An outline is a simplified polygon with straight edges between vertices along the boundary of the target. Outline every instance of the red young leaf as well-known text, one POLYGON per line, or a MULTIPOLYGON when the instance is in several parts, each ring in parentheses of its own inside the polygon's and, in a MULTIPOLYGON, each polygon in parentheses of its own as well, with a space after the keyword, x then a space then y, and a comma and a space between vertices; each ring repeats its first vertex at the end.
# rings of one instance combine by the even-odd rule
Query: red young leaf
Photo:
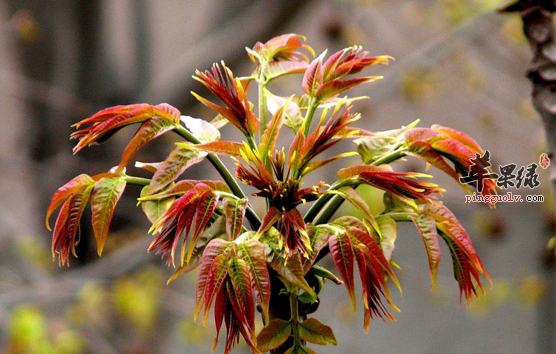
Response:
POLYGON ((267 158, 270 153, 274 152, 276 143, 281 127, 283 123, 283 117, 285 109, 287 108, 288 102, 286 102, 273 116, 264 132, 264 133, 261 137, 259 147, 260 154, 263 158, 267 158))
POLYGON ((231 243, 220 238, 217 238, 209 242, 204 251, 202 256, 201 263, 196 282, 196 307, 194 317, 196 320, 200 313, 204 304, 206 287, 212 265, 217 257, 221 255, 228 257, 231 251, 232 244, 231 243))
POLYGON ((447 174, 451 177, 457 180, 459 176, 455 170, 449 165, 446 162, 440 154, 434 150, 432 146, 428 142, 422 141, 417 141, 410 143, 408 149, 408 153, 415 156, 419 157, 423 159, 434 166, 438 168, 447 174))
POLYGON ((229 141, 214 141, 201 144, 194 144, 196 145, 185 143, 177 143, 177 145, 191 150, 195 150, 222 155, 235 156, 237 157, 241 155, 240 152, 243 147, 243 144, 229 141))
POLYGON ((208 276, 206 282, 206 288, 204 292, 204 303, 205 309, 203 319, 203 323, 205 324, 208 317, 210 307, 216 295, 219 291, 221 286, 223 285, 229 270, 230 262, 231 260, 229 256, 225 254, 221 254, 215 257, 208 272, 208 276))
POLYGON ((180 264, 189 263, 199 237, 210 220, 216 208, 219 198, 211 189, 199 195, 195 215, 193 231, 189 241, 189 245, 186 258, 184 262, 184 252, 182 252, 182 260, 180 264))
POLYGON ((384 254, 382 250, 375 239, 367 232, 361 229, 354 227, 347 228, 347 232, 353 240, 357 240, 361 244, 365 246, 366 255, 370 258, 376 260, 382 269, 385 274, 389 276, 396 286, 401 290, 401 287, 397 278, 384 254))
POLYGON ((302 86, 305 93, 310 96, 315 93, 317 89, 321 86, 323 82, 322 71, 322 54, 321 56, 313 60, 308 67, 305 72, 302 83, 302 86))
POLYGON ((252 352, 256 354, 263 354, 256 348, 256 339, 254 332, 250 332, 250 328, 246 325, 247 321, 243 308, 238 301, 241 297, 237 293, 231 281, 227 281, 225 285, 227 292, 228 312, 225 315, 227 330, 227 335, 224 353, 227 354, 231 349, 239 340, 239 334, 240 332, 247 345, 251 348, 252 352))
POLYGON ((436 276, 441 258, 441 250, 439 242, 435 219, 430 216, 422 214, 412 219, 418 230, 422 238, 427 254, 433 290, 436 286, 436 276))
POLYGON ((388 60, 393 60, 393 58, 389 56, 382 56, 368 57, 368 51, 362 51, 362 48, 358 46, 353 47, 347 48, 337 52, 330 56, 323 66, 323 74, 325 81, 329 81, 342 78, 343 77, 360 72, 366 67, 378 64, 388 64, 388 60))
POLYGON ((355 291, 353 270, 354 256, 352 245, 349 236, 344 233, 337 235, 330 235, 329 242, 330 252, 342 279, 343 280, 347 291, 350 298, 353 310, 356 311, 356 306, 355 291))
POLYGON ((97 243, 97 250, 99 255, 101 256, 108 233, 109 226, 114 212, 115 207, 125 188, 126 184, 126 180, 120 177, 107 177, 101 179, 96 183, 91 196, 92 222, 95 239, 97 243))
POLYGON ((78 242, 76 239, 76 235, 79 230, 79 225, 81 217, 89 199, 93 185, 85 185, 68 197, 60 210, 53 233, 52 248, 53 258, 59 247, 59 265, 69 264, 69 256, 70 250, 73 255, 77 257, 75 253, 75 246, 78 242))
POLYGON ((378 243, 366 230, 365 225, 353 217, 342 217, 331 224, 337 228, 336 233, 330 236, 329 241, 330 252, 344 282, 350 296, 355 311, 355 304, 353 270, 353 262, 357 264, 362 284, 365 313, 364 329, 368 328, 371 318, 376 315, 384 319, 394 320, 382 302, 383 297, 394 310, 399 310, 391 301, 390 294, 386 282, 386 277, 390 277, 399 289, 399 283, 384 253, 378 243))
POLYGON ((199 101, 218 112, 245 134, 252 135, 259 130, 259 123, 255 115, 252 111, 246 96, 246 91, 240 81, 234 77, 230 69, 225 66, 223 61, 221 65, 213 64, 212 68, 203 72, 197 71, 194 79, 200 82, 216 96, 224 105, 220 106, 205 99, 194 93, 193 94, 199 101))
POLYGON ((82 174, 77 176, 68 182, 63 186, 59 188, 53 196, 50 204, 47 210, 46 217, 46 225, 49 231, 51 229, 49 223, 49 219, 53 212, 72 195, 85 186, 94 184, 96 181, 86 174, 82 174))
POLYGON ((264 322, 268 323, 269 318, 270 288, 270 279, 266 262, 266 259, 264 247, 258 240, 251 239, 238 245, 238 247, 241 253, 241 258, 249 265, 252 287, 258 302, 261 307, 264 322))
POLYGON ((159 234, 152 242, 148 249, 149 252, 158 249, 157 254, 162 254, 163 258, 168 256, 167 262, 174 264, 175 254, 177 246, 181 238, 181 260, 180 264, 188 263, 194 250, 199 236, 208 222, 209 222, 218 202, 218 197, 211 188, 211 187, 203 183, 198 183, 197 185, 182 196, 174 201, 165 213, 152 226, 150 232, 159 234), (189 245, 186 252, 186 245, 189 241, 189 245), (191 229, 193 231, 190 236, 191 229))
POLYGON ((357 165, 344 168, 340 169, 337 174, 339 181, 345 181, 352 178, 359 176, 363 172, 385 172, 383 171, 391 172, 392 168, 388 165, 377 166, 364 164, 366 165, 357 165))
POLYGON ((302 42, 306 40, 305 36, 291 33, 292 34, 286 34, 274 37, 265 43, 257 42, 252 49, 248 49, 248 53, 252 61, 255 61, 255 55, 257 55, 259 60, 266 62, 284 61, 289 62, 308 61, 308 58, 301 52, 297 50, 301 48, 308 50, 314 57, 314 50, 310 47, 302 42))
MULTIPOLYGON (((465 134, 454 129, 437 126, 430 128, 412 128, 405 132, 405 141, 408 148, 408 153, 422 158, 431 164, 440 169, 459 182, 459 176, 468 172, 472 164, 471 160, 476 154, 479 156, 483 154, 483 151, 476 142, 465 134), (445 160, 446 158, 454 164, 454 168, 447 164, 445 160)), ((496 194, 496 184, 494 180, 490 179, 486 179, 484 183, 485 188, 481 191, 483 195, 489 195, 496 194)), ((459 183, 469 194, 470 191, 467 184, 459 183)), ((489 165, 486 160, 483 167, 491 171, 489 165)))
POLYGON ((482 155, 484 152, 477 142, 468 135, 462 132, 455 129, 434 124, 430 128, 434 130, 440 132, 453 138, 467 146, 470 150, 480 152, 482 155))
POLYGON ((171 124, 175 124, 179 123, 180 113, 176 108, 164 103, 156 106, 152 106, 147 104, 137 104, 125 106, 117 106, 108 108, 98 112, 90 118, 80 121, 72 126, 79 128, 84 125, 90 124, 90 126, 74 132, 70 138, 79 140, 78 144, 74 147, 74 154, 83 148, 100 142, 100 141, 124 126, 143 122, 149 119, 163 120, 167 121, 171 124))
POLYGON ((201 260, 204 252, 211 241, 217 239, 225 239, 225 221, 223 216, 220 216, 201 234, 193 252, 190 260, 188 264, 179 265, 166 283, 169 284, 178 278, 195 269, 201 264, 201 260))
POLYGON ((180 146, 176 145, 169 154, 167 158, 159 165, 153 177, 146 192, 146 196, 152 194, 162 189, 178 178, 186 169, 193 165, 202 161, 205 157, 203 153, 180 146))
POLYGON ((229 271, 229 277, 234 290, 235 298, 230 299, 237 317, 243 321, 242 325, 245 326, 249 333, 251 338, 255 338, 255 325, 254 321, 255 317, 255 309, 252 294, 250 277, 248 264, 244 260, 235 258, 231 260, 229 271))
POLYGON ((174 121, 153 118, 147 120, 142 124, 128 144, 122 155, 121 160, 115 173, 119 173, 122 172, 129 162, 135 155, 139 149, 143 147, 145 144, 172 129, 177 125, 174 121))
POLYGON ((273 207, 265 214, 265 215, 263 219, 262 220, 261 225, 257 232, 259 235, 264 233, 268 231, 281 217, 281 213, 280 212, 277 208, 273 207))
POLYGON ((335 80, 327 82, 320 86, 315 93, 315 95, 319 101, 323 101, 336 96, 350 89, 365 83, 380 80, 384 77, 381 76, 372 76, 370 77, 352 78, 341 80, 335 80))
POLYGON ((456 218, 443 204, 424 205, 423 213, 430 216, 435 219, 439 234, 447 244, 451 253, 454 269, 454 274, 460 289, 460 295, 465 298, 466 304, 469 304, 473 296, 478 296, 477 288, 484 292, 480 277, 481 273, 490 281, 490 277, 486 271, 472 244, 470 237, 456 218))
POLYGON ((140 199, 140 201, 145 201, 165 199, 166 198, 180 196, 188 192, 200 183, 202 183, 208 186, 213 190, 222 192, 231 193, 229 188, 226 183, 221 181, 215 180, 181 180, 176 183, 167 189, 155 194, 143 196, 140 199))
POLYGON ((414 173, 407 173, 395 172, 384 170, 379 170, 373 171, 369 169, 368 170, 360 172, 358 181, 389 192, 403 198, 419 199, 429 203, 432 202, 431 198, 436 198, 428 196, 432 194, 439 194, 445 191, 443 189, 438 187, 436 184, 417 181, 413 179, 420 177, 430 177, 429 175, 414 173))
POLYGON ((248 199, 240 199, 224 198, 224 208, 226 219, 226 231, 227 235, 230 240, 235 240, 241 233, 245 214, 248 203, 248 199))

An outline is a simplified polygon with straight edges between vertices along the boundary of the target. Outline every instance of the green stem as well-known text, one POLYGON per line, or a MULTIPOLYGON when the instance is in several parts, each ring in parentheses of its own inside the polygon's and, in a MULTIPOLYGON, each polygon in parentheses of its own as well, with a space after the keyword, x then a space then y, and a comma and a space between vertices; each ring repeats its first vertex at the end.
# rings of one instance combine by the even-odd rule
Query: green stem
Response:
POLYGON ((304 132, 305 136, 308 136, 312 119, 319 102, 314 98, 311 98, 308 109, 306 113, 304 124, 304 132))
POLYGON ((291 321, 292 331, 294 342, 293 347, 300 346, 302 345, 302 343, 299 331, 298 294, 298 290, 297 287, 292 287, 290 294, 290 299, 291 321))
POLYGON ((313 220, 330 199, 335 195, 331 194, 325 194, 321 196, 320 196, 318 200, 313 203, 307 212, 304 217, 304 221, 307 223, 313 221, 313 220))
POLYGON ((258 114, 260 123, 260 127, 259 134, 262 135, 266 129, 268 122, 268 114, 267 99, 265 94, 266 84, 264 80, 263 74, 264 70, 264 66, 265 65, 261 64, 261 74, 257 82, 258 84, 258 114))
POLYGON ((246 135, 247 140, 249 145, 254 151, 258 151, 258 148, 256 144, 253 136, 251 135, 246 135))
POLYGON ((128 184, 140 186, 145 186, 150 184, 151 180, 146 178, 137 177, 125 175, 123 177, 124 179, 128 184))
POLYGON ((314 223, 316 225, 327 223, 333 215, 342 204, 344 202, 344 198, 338 195, 335 195, 322 211, 317 218, 314 223))
MULTIPOLYGON (((309 210, 305 216, 305 221, 309 222, 319 213, 320 209, 324 208, 314 223, 318 225, 319 224, 327 223, 333 215, 342 204, 344 200, 341 196, 335 195, 330 202, 326 204, 330 199, 330 197, 323 198, 324 196, 319 199, 309 210), (325 199, 322 202, 321 199, 325 199), (324 207, 325 203, 327 207, 324 207)), ((372 163, 372 165, 377 165, 387 164, 405 156, 407 151, 404 149, 398 149, 380 158, 372 163)), ((344 185, 338 184, 334 189, 340 188, 344 185)))
MULTIPOLYGON (((314 219, 323 208, 326 204, 334 195, 332 194, 325 194, 320 196, 318 200, 314 202, 307 212, 304 217, 304 222, 310 222, 314 220, 314 219)), ((345 181, 339 182, 334 183, 328 190, 337 190, 345 186, 352 185, 356 185, 359 183, 350 179, 345 181)))
POLYGON ((405 156, 406 156, 406 150, 404 149, 398 149, 388 154, 383 156, 372 163, 372 165, 379 166, 379 165, 388 164, 405 156))
POLYGON ((408 222, 412 221, 412 217, 417 217, 418 215, 417 213, 399 212, 389 212, 382 214, 391 217, 394 221, 399 222, 408 222))
MULTIPOLYGON (((223 163, 218 156, 212 154, 208 154, 207 158, 219 173, 230 188, 234 195, 240 198, 247 198, 239 185, 230 172, 223 163)), ((201 143, 195 136, 182 126, 178 126, 173 130, 185 139, 190 142, 197 144, 201 143)), ((251 209, 253 208, 248 208, 246 212, 246 216, 253 229, 257 229, 260 227, 261 223, 260 219, 256 213, 251 209)))

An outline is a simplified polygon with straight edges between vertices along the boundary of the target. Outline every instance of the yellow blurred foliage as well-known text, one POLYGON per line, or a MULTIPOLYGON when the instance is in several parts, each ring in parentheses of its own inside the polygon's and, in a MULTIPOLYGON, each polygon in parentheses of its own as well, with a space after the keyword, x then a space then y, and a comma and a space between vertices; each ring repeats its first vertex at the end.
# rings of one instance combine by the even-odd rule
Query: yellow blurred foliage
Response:
POLYGON ((8 344, 5 353, 10 354, 75 354, 82 353, 84 349, 84 341, 78 333, 68 328, 66 324, 62 321, 58 321, 50 324, 39 308, 29 305, 20 305, 12 311, 10 325, 8 331, 8 344))

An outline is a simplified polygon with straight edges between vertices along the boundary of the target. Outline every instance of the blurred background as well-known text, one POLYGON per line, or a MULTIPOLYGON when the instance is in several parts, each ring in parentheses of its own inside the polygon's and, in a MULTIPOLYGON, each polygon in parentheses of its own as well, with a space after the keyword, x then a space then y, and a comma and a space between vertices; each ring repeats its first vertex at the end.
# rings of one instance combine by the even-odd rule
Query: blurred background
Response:
MULTIPOLYGON (((369 100, 357 102, 354 107, 364 115, 358 126, 373 131, 397 128, 420 118, 422 127, 437 123, 470 133, 491 154, 493 167, 514 163, 521 167, 537 162, 544 149, 544 132, 530 101, 530 84, 524 75, 531 56, 517 15, 502 15, 494 12, 504 1, 492 0, 230 0, 153 1, 139 0, 0 0, 0 352, 8 354, 139 353, 208 353, 215 332, 210 322, 205 329, 192 321, 194 272, 166 287, 166 279, 173 273, 154 255, 145 253, 152 236, 147 235, 148 222, 133 201, 140 191, 129 188, 118 206, 103 258, 97 257, 85 218, 77 258, 70 258, 70 268, 59 268, 50 255, 50 234, 44 227, 45 208, 56 189, 79 173, 94 174, 104 172, 119 161, 119 157, 134 129, 123 130, 103 146, 86 149, 77 156, 71 156, 70 125, 109 105, 169 102, 184 114, 209 119, 214 115, 196 102, 189 92, 203 90, 190 76, 223 58, 237 76, 249 74, 252 69, 244 48, 282 33, 304 34, 318 54, 327 48, 332 52, 357 43, 375 55, 389 54, 397 59, 390 66, 370 68, 371 75, 383 75, 386 79, 360 88, 355 94, 371 96, 369 100)), ((425 251, 417 231, 408 226, 400 228, 395 256, 404 293, 393 298, 402 313, 396 315, 397 323, 373 322, 367 335, 362 331, 362 310, 353 315, 344 288, 330 284, 321 293, 322 306, 314 315, 334 328, 339 347, 314 348, 321 353, 556 353, 555 272, 542 252, 554 225, 548 179, 539 167, 541 187, 533 190, 510 190, 515 194, 543 194, 546 203, 500 203, 494 211, 478 203, 464 204, 464 191, 452 180, 439 178, 435 181, 448 189, 444 200, 471 233, 478 252, 493 279, 492 287, 468 309, 458 303, 459 295, 446 248, 436 291, 431 291, 425 251)), ((163 161, 171 147, 172 138, 165 136, 136 157, 142 161, 163 161)), ((291 76, 280 86, 271 87, 276 93, 289 95, 292 87, 299 92, 300 76, 291 76)), ((187 173, 193 178, 208 174, 210 166, 203 165, 187 173)), ((412 159, 402 169, 424 171, 425 165, 412 159)), ((318 176, 328 182, 336 175, 337 166, 318 176)), ((236 353, 248 353, 247 347, 238 347, 236 353)))

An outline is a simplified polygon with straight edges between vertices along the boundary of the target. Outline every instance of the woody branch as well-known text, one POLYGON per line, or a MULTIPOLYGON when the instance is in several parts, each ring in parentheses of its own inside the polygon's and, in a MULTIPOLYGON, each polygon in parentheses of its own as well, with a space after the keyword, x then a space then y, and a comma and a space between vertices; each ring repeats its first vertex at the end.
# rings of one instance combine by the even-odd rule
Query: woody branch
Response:
MULTIPOLYGON (((501 9, 500 12, 519 12, 523 22, 523 30, 533 53, 533 57, 527 75, 533 86, 532 95, 532 101, 535 108, 541 116, 545 130, 548 156, 553 160, 556 156, 556 44, 554 30, 553 12, 556 11, 556 0, 519 0, 501 9)), ((556 275, 554 271, 554 253, 551 257, 546 257, 548 267, 544 274, 548 289, 543 301, 539 306, 538 341, 538 353, 553 353, 556 348, 556 342, 553 337, 556 326, 556 275)), ((549 177, 555 202, 556 200, 556 166, 553 162, 549 168, 549 177)), ((554 235, 551 229, 549 237, 554 235)))

